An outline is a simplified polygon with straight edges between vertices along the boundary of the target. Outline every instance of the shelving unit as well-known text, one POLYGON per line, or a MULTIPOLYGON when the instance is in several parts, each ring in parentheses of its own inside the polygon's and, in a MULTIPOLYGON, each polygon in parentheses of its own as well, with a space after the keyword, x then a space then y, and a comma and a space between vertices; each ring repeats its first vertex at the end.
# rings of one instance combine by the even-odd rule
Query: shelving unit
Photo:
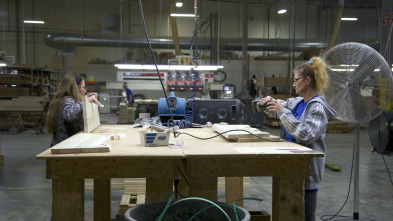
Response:
POLYGON ((8 65, 4 67, 0 67, 0 98, 10 98, 22 96, 43 96, 50 100, 50 96, 55 94, 60 78, 60 71, 55 69, 33 65, 8 65))
POLYGON ((33 129, 40 133, 42 132, 44 123, 44 113, 52 97, 56 92, 60 79, 60 71, 56 69, 52 68, 43 67, 35 65, 8 65, 4 67, 0 67, 0 129, 7 129, 10 134, 15 134, 19 131, 29 129, 33 129))

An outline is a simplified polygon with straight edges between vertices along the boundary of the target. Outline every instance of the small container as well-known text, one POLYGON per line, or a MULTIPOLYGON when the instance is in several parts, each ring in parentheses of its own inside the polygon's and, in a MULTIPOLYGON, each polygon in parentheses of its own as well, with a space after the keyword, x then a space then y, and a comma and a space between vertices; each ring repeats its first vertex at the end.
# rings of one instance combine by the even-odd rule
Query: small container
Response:
POLYGON ((145 146, 151 147, 160 146, 167 146, 169 141, 170 132, 162 132, 150 131, 150 132, 147 130, 143 131, 140 131, 140 136, 141 144, 145 146))

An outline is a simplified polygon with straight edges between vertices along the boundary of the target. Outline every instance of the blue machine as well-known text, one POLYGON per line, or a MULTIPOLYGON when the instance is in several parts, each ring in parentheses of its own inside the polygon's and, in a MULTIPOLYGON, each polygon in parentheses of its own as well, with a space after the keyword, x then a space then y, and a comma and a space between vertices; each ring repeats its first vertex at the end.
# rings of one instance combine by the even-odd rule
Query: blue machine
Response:
MULTIPOLYGON (((174 121, 175 120, 184 120, 186 117, 186 99, 184 98, 176 98, 174 92, 171 92, 168 98, 169 108, 170 106, 172 113, 174 121)), ((170 119, 171 121, 171 116, 168 107, 167 103, 165 98, 160 98, 158 102, 158 115, 162 123, 162 124, 166 125, 171 124, 170 119)))

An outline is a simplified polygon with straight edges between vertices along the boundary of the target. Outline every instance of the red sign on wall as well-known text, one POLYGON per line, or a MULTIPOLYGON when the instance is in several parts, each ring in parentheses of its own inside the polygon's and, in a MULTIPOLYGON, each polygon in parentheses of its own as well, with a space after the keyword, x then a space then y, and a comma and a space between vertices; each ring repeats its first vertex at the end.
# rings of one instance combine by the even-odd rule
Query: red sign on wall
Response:
POLYGON ((393 12, 389 13, 382 13, 381 24, 382 25, 387 25, 393 23, 393 12))

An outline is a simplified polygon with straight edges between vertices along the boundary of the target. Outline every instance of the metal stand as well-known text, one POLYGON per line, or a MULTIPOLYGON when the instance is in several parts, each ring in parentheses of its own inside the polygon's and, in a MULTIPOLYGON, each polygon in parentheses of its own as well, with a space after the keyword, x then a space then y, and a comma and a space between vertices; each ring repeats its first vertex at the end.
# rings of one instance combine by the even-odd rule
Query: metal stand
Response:
POLYGON ((371 221, 373 220, 368 219, 360 219, 359 216, 359 161, 359 151, 360 147, 359 143, 360 137, 360 124, 356 122, 355 127, 355 146, 354 167, 354 208, 353 217, 346 217, 334 219, 334 220, 347 221, 352 220, 371 221))

